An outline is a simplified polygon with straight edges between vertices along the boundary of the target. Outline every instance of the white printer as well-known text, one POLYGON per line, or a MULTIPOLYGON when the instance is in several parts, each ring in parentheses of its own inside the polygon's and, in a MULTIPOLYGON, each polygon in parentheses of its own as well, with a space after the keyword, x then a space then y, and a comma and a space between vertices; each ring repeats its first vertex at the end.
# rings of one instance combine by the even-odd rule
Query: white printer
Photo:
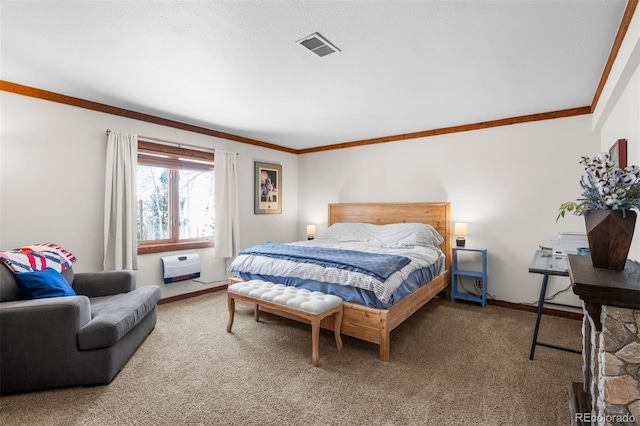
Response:
POLYGON ((556 255, 577 254, 579 248, 588 248, 589 246, 586 234, 566 232, 565 233, 561 233, 556 237, 550 237, 549 240, 553 242, 552 249, 552 253, 556 255))

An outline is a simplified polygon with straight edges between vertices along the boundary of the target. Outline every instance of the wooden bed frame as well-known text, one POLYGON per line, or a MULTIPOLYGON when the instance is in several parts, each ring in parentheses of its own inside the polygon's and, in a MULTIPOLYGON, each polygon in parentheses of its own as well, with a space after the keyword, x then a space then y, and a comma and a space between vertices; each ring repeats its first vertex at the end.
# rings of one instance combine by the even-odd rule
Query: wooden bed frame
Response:
MULTIPOLYGON (((390 332, 443 290, 449 295, 450 283, 449 272, 450 268, 451 250, 450 204, 444 203, 352 203, 328 204, 328 226, 340 222, 355 222, 376 224, 380 225, 394 223, 424 223, 432 225, 445 239, 440 248, 446 256, 446 270, 431 281, 388 309, 377 309, 344 301, 341 333, 379 345, 379 359, 386 362, 390 360, 390 332)), ((321 327, 334 331, 334 321, 326 317, 321 323, 321 327)), ((269 312, 269 308, 263 308, 264 312, 269 312)))

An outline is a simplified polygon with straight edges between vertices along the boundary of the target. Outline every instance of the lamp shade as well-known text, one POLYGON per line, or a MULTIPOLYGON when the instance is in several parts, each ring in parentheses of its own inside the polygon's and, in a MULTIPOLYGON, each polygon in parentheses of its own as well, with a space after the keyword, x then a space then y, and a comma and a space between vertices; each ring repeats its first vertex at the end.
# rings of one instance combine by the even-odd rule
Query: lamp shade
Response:
POLYGON ((465 236, 468 234, 467 223, 457 222, 456 221, 454 228, 454 235, 459 236, 465 236))
POLYGON ((307 234, 308 235, 315 235, 316 233, 316 225, 311 224, 306 226, 307 234))

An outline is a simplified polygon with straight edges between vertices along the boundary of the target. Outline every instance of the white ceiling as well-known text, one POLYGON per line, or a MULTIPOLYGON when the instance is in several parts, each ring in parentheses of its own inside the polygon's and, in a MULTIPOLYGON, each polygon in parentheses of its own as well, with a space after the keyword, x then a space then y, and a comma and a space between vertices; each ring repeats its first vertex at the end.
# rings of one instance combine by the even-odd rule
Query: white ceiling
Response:
POLYGON ((141 2, 123 1, 54 1, 34 2, 1 0, 1 79, 58 93, 180 121, 296 149, 301 149, 590 105, 626 6, 626 0, 566 1, 220 1, 141 2), (343 51, 321 58, 294 42, 317 31, 343 51))

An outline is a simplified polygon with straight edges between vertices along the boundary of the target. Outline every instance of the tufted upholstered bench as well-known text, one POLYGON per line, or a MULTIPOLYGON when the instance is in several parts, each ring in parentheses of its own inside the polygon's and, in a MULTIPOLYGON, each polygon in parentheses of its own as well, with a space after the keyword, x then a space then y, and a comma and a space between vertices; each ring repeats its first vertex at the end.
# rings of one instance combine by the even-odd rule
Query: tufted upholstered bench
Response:
POLYGON ((228 294, 229 322, 227 326, 227 332, 231 333, 235 311, 235 300, 247 302, 258 306, 265 306, 275 313, 282 314, 290 314, 311 323, 312 331, 312 363, 315 368, 319 365, 319 355, 318 350, 320 323, 323 318, 336 314, 334 332, 337 349, 342 349, 342 343, 340 333, 343 311, 342 299, 336 296, 308 290, 260 280, 251 280, 228 285, 228 294))

